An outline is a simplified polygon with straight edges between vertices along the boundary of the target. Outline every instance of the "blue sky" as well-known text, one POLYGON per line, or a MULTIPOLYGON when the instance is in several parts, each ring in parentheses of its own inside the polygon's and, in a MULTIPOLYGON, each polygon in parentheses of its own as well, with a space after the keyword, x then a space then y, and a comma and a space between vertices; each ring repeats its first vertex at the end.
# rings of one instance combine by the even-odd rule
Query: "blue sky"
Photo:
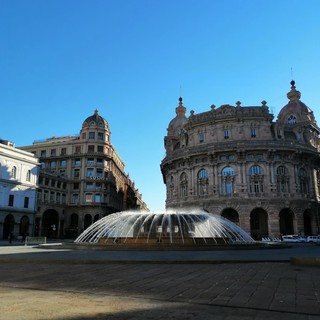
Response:
POLYGON ((14 141, 17 146, 31 145, 34 140, 79 133, 83 120, 97 110, 110 124, 113 144, 126 165, 126 169, 151 210, 162 210, 165 206, 165 189, 160 170, 160 163, 165 154, 163 141, 169 121, 174 118, 179 96, 183 96, 188 116, 191 109, 197 113, 210 110, 210 105, 234 104, 239 100, 245 105, 261 105, 261 100, 266 100, 272 112, 276 115, 287 102, 286 94, 289 90, 292 74, 298 90, 302 93, 301 100, 313 110, 317 120, 320 121, 319 103, 320 65, 320 0, 160 0, 0 0, 0 103, 1 113, 0 138, 14 141))

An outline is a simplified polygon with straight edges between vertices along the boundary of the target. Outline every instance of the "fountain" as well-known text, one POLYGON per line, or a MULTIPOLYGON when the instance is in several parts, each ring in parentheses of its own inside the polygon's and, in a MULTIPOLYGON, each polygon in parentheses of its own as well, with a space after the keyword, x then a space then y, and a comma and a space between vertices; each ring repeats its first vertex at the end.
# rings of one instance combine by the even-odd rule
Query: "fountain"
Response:
POLYGON ((204 247, 222 245, 255 244, 255 241, 243 230, 238 225, 218 215, 196 210, 179 212, 169 211, 163 212, 127 211, 115 213, 107 216, 97 221, 85 230, 75 241, 76 244, 92 244, 110 246, 153 247, 204 247))

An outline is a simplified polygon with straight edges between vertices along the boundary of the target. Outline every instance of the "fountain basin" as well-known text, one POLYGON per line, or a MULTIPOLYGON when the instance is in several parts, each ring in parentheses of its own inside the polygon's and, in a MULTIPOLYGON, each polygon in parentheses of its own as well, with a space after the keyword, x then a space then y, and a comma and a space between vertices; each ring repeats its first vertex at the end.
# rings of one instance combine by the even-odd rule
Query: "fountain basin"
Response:
POLYGON ((120 212, 109 215, 99 220, 86 229, 75 241, 76 244, 92 244, 106 246, 145 247, 158 247, 162 246, 169 247, 197 247, 239 245, 255 244, 255 242, 244 230, 234 223, 218 215, 197 210, 190 211, 170 211, 160 212, 128 211, 120 212))

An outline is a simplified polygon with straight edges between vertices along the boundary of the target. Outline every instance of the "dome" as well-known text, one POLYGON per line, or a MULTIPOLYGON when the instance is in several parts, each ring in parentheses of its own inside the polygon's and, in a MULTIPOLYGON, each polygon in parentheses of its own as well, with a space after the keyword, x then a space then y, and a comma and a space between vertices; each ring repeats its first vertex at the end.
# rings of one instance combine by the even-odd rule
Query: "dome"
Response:
POLYGON ((188 121, 187 117, 185 116, 186 112, 186 108, 183 106, 182 97, 179 98, 179 104, 177 108, 176 106, 176 117, 170 121, 168 128, 168 135, 178 135, 179 131, 188 121))
POLYGON ((304 103, 300 101, 301 94, 300 91, 296 90, 295 81, 292 80, 290 84, 291 84, 291 90, 286 94, 289 100, 288 104, 283 107, 279 113, 277 121, 282 124, 304 122, 306 121, 316 123, 315 118, 311 109, 307 107, 304 103))
POLYGON ((105 130, 109 130, 109 125, 107 121, 102 117, 99 114, 97 109, 96 108, 93 115, 86 118, 83 123, 82 126, 82 128, 93 127, 104 128, 105 130))

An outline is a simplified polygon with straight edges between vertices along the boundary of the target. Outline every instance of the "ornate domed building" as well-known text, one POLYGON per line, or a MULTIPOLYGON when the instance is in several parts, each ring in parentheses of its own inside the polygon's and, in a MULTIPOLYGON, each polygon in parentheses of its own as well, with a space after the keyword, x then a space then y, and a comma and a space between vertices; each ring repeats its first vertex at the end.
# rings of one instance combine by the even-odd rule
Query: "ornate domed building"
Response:
POLYGON ((35 234, 50 237, 68 237, 75 238, 86 228, 99 219, 111 213, 131 209, 148 209, 134 183, 125 172, 125 164, 116 151, 111 142, 111 134, 108 122, 95 110, 93 115, 86 118, 83 123, 79 135, 54 137, 40 141, 36 141, 30 146, 21 147, 21 149, 31 152, 38 157, 41 165, 39 177, 39 183, 37 207, 35 218, 35 234))
POLYGON ((223 105, 217 108, 213 105, 209 111, 197 114, 191 110, 189 118, 185 116, 186 110, 180 97, 176 110, 176 116, 170 123, 164 140, 166 155, 161 164, 161 169, 166 189, 166 208, 196 207, 219 214, 235 222, 256 239, 284 234, 302 234, 309 235, 319 233, 320 169, 320 150, 319 129, 312 111, 300 99, 301 95, 292 80, 290 93, 286 94, 290 102, 281 109, 276 122, 265 101, 259 106, 244 106, 238 101, 235 106, 223 105))

